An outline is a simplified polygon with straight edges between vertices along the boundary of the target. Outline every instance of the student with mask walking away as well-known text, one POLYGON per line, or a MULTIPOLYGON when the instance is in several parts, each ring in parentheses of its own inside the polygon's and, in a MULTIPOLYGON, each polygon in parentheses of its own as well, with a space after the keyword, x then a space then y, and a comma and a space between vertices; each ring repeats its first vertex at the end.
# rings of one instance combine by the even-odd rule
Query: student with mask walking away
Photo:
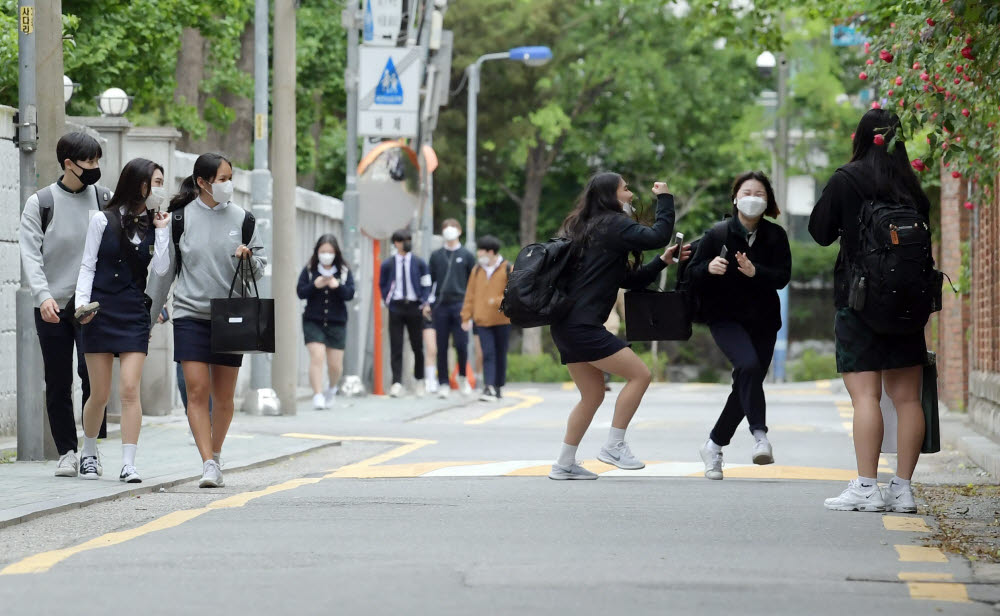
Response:
POLYGON ((35 324, 42 354, 46 392, 46 408, 52 436, 60 457, 55 472, 56 477, 76 477, 79 469, 77 428, 73 408, 73 353, 76 346, 77 372, 81 379, 84 405, 90 397, 90 385, 82 342, 82 332, 74 317, 75 309, 74 293, 83 256, 91 212, 106 207, 111 198, 111 190, 96 184, 102 175, 98 163, 103 153, 99 143, 87 134, 75 132, 64 135, 57 143, 56 154, 64 173, 58 181, 41 189, 26 201, 21 217, 18 237, 22 267, 30 286, 35 306, 35 324))
POLYGON ((510 331, 510 319, 499 310, 512 266, 500 256, 501 243, 496 237, 487 235, 477 239, 477 263, 470 275, 463 305, 461 309, 462 329, 467 332, 475 328, 483 349, 483 373, 484 389, 478 400, 490 403, 502 398, 501 388, 506 384, 507 354, 510 331))
POLYGON ((597 475, 583 468, 576 460, 577 449, 605 395, 604 372, 623 377, 627 381, 618 396, 609 437, 597 457, 603 462, 631 470, 644 468, 644 463, 634 456, 625 440, 625 432, 651 380, 650 370, 626 344, 603 327, 615 302, 619 288, 638 289, 648 286, 671 261, 674 245, 645 265, 640 265, 641 251, 666 246, 670 240, 674 221, 674 202, 665 183, 656 182, 651 189, 656 196, 656 220, 650 228, 633 219, 632 194, 619 174, 605 172, 593 176, 562 227, 564 236, 571 240, 574 259, 567 280, 569 312, 551 326, 552 338, 582 397, 570 414, 561 452, 549 475, 550 479, 563 480, 597 479, 597 475))
POLYGON ((139 393, 143 366, 147 353, 151 327, 149 298, 145 293, 150 266, 156 276, 165 276, 169 270, 169 246, 168 215, 160 210, 167 197, 163 184, 163 167, 149 160, 138 158, 126 163, 118 182, 116 192, 105 209, 91 218, 75 294, 92 392, 83 409, 84 442, 81 453, 79 476, 84 479, 97 479, 99 475, 97 437, 104 409, 111 395, 112 369, 115 356, 120 360, 120 377, 122 464, 119 480, 128 483, 141 483, 141 478, 135 466, 136 449, 142 420, 139 393))
POLYGON ((448 364, 448 341, 451 336, 456 351, 459 389, 464 396, 472 393, 466 374, 468 360, 468 335, 463 327, 462 308, 470 275, 475 265, 475 257, 460 244, 461 226, 456 219, 446 219, 442 224, 443 246, 431 254, 429 264, 432 286, 431 294, 434 298, 432 305, 425 308, 425 316, 431 316, 436 334, 438 392, 439 398, 447 398, 450 392, 448 364))
POLYGON ((412 235, 408 229, 401 229, 394 232, 391 238, 397 253, 381 263, 379 284, 382 298, 389 310, 389 332, 390 336, 392 384, 389 392, 391 397, 399 397, 403 394, 402 377, 403 343, 404 329, 409 339, 414 358, 414 378, 416 382, 416 394, 420 397, 424 392, 423 379, 425 375, 422 339, 423 309, 427 305, 431 284, 431 277, 426 262, 412 253, 412 235))
MULTIPOLYGON (((179 193, 170 201, 173 270, 177 276, 173 294, 174 360, 182 364, 188 399, 188 419, 203 465, 199 488, 224 487, 219 459, 234 412, 234 396, 242 355, 216 353, 211 352, 211 299, 227 297, 241 259, 250 259, 254 277, 260 279, 267 261, 255 224, 248 243, 243 239, 253 222, 252 216, 230 201, 233 195, 232 166, 221 154, 207 153, 197 157, 191 177, 184 178, 179 193), (209 396, 213 401, 211 419, 209 413, 209 396)), ((163 306, 153 306, 157 313, 163 306)))
POLYGON ((723 480, 722 448, 728 445, 745 416, 755 441, 751 458, 755 464, 770 464, 774 461, 772 447, 767 437, 766 406, 763 384, 771 362, 777 333, 781 326, 780 305, 777 291, 789 283, 791 272, 791 255, 785 229, 763 217, 777 218, 779 211, 772 187, 767 177, 762 172, 747 172, 736 179, 732 190, 733 216, 713 226, 702 239, 688 268, 693 292, 699 295, 702 314, 718 346, 733 365, 733 387, 720 416, 700 452, 708 479, 723 480))
MULTIPOLYGON (((898 223, 904 215, 914 222, 894 228, 884 245, 922 246, 924 265, 933 273, 933 261, 930 251, 929 202, 910 164, 897 115, 880 109, 866 112, 855 131, 852 160, 833 174, 811 214, 808 231, 821 246, 840 240, 840 249, 834 271, 835 334, 837 367, 850 394, 854 410, 853 430, 858 475, 839 496, 825 500, 825 507, 831 510, 916 512, 910 482, 924 439, 925 422, 921 404, 922 367, 927 359, 924 329, 930 309, 914 318, 914 323, 904 331, 887 332, 864 311, 865 304, 880 299, 894 281, 890 277, 885 284, 864 286, 865 278, 853 275, 863 271, 867 250, 863 238, 866 234, 884 231, 875 224, 875 208, 895 210, 898 223), (880 405, 883 387, 894 403, 897 415, 897 472, 883 492, 879 489, 876 475, 884 429, 880 405)), ((936 293, 940 293, 941 280, 898 279, 900 296, 922 287, 937 285, 936 293)), ((917 308, 918 302, 906 302, 906 308, 917 308)), ((891 318, 893 312, 885 310, 881 316, 891 318)))
POLYGON ((300 275, 297 287, 298 297, 307 301, 303 316, 303 333, 310 358, 309 377, 313 392, 313 409, 326 409, 332 405, 343 369, 343 359, 346 340, 346 328, 348 313, 346 302, 353 299, 355 291, 354 279, 345 262, 336 237, 331 234, 324 234, 316 242, 312 256, 300 275), (329 383, 327 389, 322 389, 324 360, 327 368, 329 383))

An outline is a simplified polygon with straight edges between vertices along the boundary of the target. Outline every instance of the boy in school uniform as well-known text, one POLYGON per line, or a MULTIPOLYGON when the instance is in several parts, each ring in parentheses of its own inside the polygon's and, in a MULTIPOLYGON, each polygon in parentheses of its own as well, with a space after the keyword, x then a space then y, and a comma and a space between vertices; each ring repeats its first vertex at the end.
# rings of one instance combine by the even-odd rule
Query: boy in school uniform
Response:
POLYGON ((414 357, 414 374, 417 396, 425 393, 423 380, 425 373, 422 333, 423 325, 423 308, 427 306, 431 283, 431 279, 427 263, 412 253, 412 237, 409 230, 401 229, 393 233, 392 238, 397 254, 386 259, 381 265, 379 285, 383 300, 389 310, 389 334, 390 338, 392 383, 389 394, 393 398, 403 394, 402 377, 403 336, 405 328, 414 357))

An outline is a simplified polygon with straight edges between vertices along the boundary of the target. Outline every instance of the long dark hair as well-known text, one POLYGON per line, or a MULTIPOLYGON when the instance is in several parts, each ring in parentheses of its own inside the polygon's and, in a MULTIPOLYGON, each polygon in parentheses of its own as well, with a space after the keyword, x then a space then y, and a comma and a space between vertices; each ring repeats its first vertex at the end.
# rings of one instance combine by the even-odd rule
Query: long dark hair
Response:
POLYGON ((899 200, 922 206, 927 201, 918 179, 911 166, 904 142, 899 118, 896 114, 884 109, 870 109, 861 119, 855 132, 851 163, 857 163, 872 177, 874 194, 864 196, 868 198, 879 197, 892 200, 899 200), (883 135, 884 145, 875 145, 874 140, 876 134, 883 135), (889 152, 889 143, 895 136, 896 140, 894 150, 889 152))
POLYGON ((127 213, 140 213, 146 209, 145 201, 151 191, 153 174, 157 170, 164 174, 163 167, 153 161, 143 158, 135 158, 128 162, 123 169, 112 197, 104 209, 115 211, 123 205, 127 213), (147 192, 143 194, 144 184, 147 192))
POLYGON ((311 257, 308 263, 308 268, 312 271, 317 271, 319 262, 318 257, 319 248, 324 244, 329 244, 333 247, 335 255, 333 264, 337 267, 338 272, 342 272, 344 268, 345 263, 339 243, 336 237, 332 234, 323 234, 318 239, 316 243, 311 257))
MULTIPOLYGON (((616 193, 623 178, 620 174, 612 172, 599 172, 591 177, 584 190, 578 198, 574 208, 561 225, 561 234, 573 241, 575 254, 580 257, 589 244, 593 231, 598 225, 600 219, 610 215, 625 215, 616 193)), ((641 251, 631 251, 634 258, 632 266, 636 268, 641 261, 641 251)))
MULTIPOLYGON (((775 194, 768 177, 761 171, 748 171, 737 177, 732 188, 730 200, 732 202, 736 200, 736 196, 744 183, 750 180, 756 180, 762 183, 765 189, 767 206, 763 215, 775 218, 780 214, 780 210, 776 202, 775 194)), ((733 207, 733 217, 737 216, 738 209, 734 202, 733 207)))
POLYGON ((185 206, 200 196, 200 189, 197 183, 197 178, 202 178, 211 184, 214 180, 222 163, 227 162, 231 167, 231 162, 223 155, 216 153, 206 153, 199 156, 195 162, 192 175, 182 181, 179 192, 171 199, 168 212, 172 212, 185 206))

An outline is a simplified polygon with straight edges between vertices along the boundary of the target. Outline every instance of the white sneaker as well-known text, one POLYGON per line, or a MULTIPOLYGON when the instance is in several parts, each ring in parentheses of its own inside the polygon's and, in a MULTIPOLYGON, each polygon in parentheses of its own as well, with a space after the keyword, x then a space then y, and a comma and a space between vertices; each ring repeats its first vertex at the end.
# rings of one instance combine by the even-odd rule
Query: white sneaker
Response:
POLYGON ((203 475, 199 483, 199 488, 209 488, 224 487, 224 482, 221 471, 218 464, 213 460, 207 460, 203 466, 203 475))
POLYGON ((318 393, 313 396, 313 408, 316 410, 322 410, 327 409, 326 396, 322 393, 318 393))
POLYGON ((437 394, 438 398, 444 400, 449 398, 450 394, 450 386, 442 386, 438 388, 437 394))
POLYGON ((472 389, 468 381, 467 377, 458 377, 459 391, 464 396, 468 396, 472 394, 472 389))
POLYGON ((397 398, 401 396, 403 392, 403 387, 401 383, 393 383, 389 391, 389 397, 397 398))
POLYGON ((577 463, 567 467, 554 463, 548 476, 552 480, 594 480, 598 478, 598 475, 585 469, 577 463))
POLYGON ((325 402, 327 408, 333 408, 335 399, 337 392, 337 388, 329 388, 323 393, 325 402))
POLYGON ((772 446, 766 437, 756 441, 753 450, 752 459, 754 464, 761 465, 765 465, 774 463, 772 446))
POLYGON ((890 481, 890 484, 883 489, 882 494, 885 504, 885 511, 889 512, 910 513, 916 513, 917 510, 911 486, 902 487, 890 481))
POLYGON ((124 465, 121 470, 119 478, 120 481, 126 483, 140 483, 142 482, 141 478, 136 469, 133 465, 124 465))
POLYGON ((825 499, 824 505, 827 509, 839 511, 879 512, 885 510, 885 503, 882 493, 877 484, 867 485, 862 485, 858 479, 854 479, 849 482, 848 487, 837 497, 825 499))
POLYGON ((723 455, 721 449, 717 450, 709 447, 709 441, 706 441, 699 451, 701 457, 705 465, 705 470, 704 474, 706 478, 714 480, 723 480, 723 455))
POLYGON ((78 475, 78 459, 75 451, 70 451, 60 457, 55 472, 55 477, 74 477, 78 475))
POLYGON ((637 470, 645 467, 644 463, 634 456, 629 447, 624 440, 609 448, 606 444, 597 455, 597 459, 607 464, 613 465, 626 470, 637 470))
POLYGON ((498 400, 494 392, 492 387, 487 385, 479 396, 478 400, 484 402, 494 402, 498 400))
POLYGON ((80 460, 79 477, 86 480, 95 480, 103 475, 103 469, 99 459, 99 452, 97 456, 82 456, 80 460))

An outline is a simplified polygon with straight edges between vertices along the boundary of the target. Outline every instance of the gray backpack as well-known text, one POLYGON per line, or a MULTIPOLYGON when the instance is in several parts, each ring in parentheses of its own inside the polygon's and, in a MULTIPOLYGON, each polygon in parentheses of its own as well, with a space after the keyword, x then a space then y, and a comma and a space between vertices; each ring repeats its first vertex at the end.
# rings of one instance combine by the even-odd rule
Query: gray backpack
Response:
MULTIPOLYGON (((41 223, 42 234, 44 235, 51 221, 53 213, 54 199, 51 185, 41 188, 37 193, 41 223)), ((99 210, 103 209, 111 199, 112 193, 108 188, 99 185, 95 185, 95 197, 99 210)))

